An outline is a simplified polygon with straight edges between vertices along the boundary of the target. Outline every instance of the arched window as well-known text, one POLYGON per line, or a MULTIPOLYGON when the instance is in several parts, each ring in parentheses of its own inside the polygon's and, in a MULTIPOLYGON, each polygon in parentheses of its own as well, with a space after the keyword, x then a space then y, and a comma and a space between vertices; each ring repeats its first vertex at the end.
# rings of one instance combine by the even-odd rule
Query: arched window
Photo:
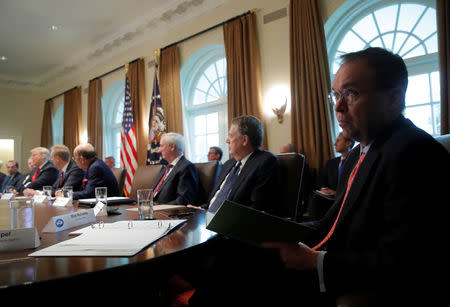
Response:
POLYGON ((120 80, 113 83, 106 91, 102 98, 103 119, 104 127, 104 157, 111 156, 115 158, 116 163, 115 167, 120 167, 120 155, 121 129, 124 105, 124 80, 120 80))
POLYGON ((436 15, 435 0, 395 1, 363 1, 347 0, 329 19, 325 25, 329 60, 332 80, 339 66, 339 55, 371 47, 382 47, 400 55, 406 63, 409 75, 409 83, 406 95, 406 108, 404 112, 405 117, 409 118, 420 128, 435 136, 440 134, 440 93, 436 15))
POLYGON ((192 162, 202 162, 207 161, 207 154, 210 146, 219 146, 224 150, 223 159, 228 158, 228 147, 225 142, 227 136, 228 126, 227 119, 228 115, 227 110, 227 90, 226 67, 225 51, 223 45, 210 45, 199 50, 188 59, 181 69, 181 82, 183 102, 184 123, 184 127, 186 142, 186 151, 192 162))

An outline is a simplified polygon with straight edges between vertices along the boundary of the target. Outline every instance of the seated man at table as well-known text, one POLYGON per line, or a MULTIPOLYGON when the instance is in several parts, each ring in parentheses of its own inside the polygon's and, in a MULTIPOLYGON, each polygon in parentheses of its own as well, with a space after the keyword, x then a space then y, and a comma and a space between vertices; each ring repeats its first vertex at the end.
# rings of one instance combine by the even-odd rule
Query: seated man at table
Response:
POLYGON ((0 189, 0 193, 8 192, 8 188, 9 189, 19 190, 21 184, 24 177, 18 170, 18 162, 13 160, 9 160, 6 165, 8 176, 5 177, 3 181, 2 185, 0 189))
MULTIPOLYGON (((95 198, 95 187, 107 187, 107 196, 119 196, 118 184, 116 179, 110 168, 106 165, 104 161, 96 157, 96 152, 93 146, 88 143, 81 144, 76 147, 73 154, 75 162, 77 163, 78 167, 85 171, 85 175, 82 181, 81 190, 73 192, 73 199, 95 198)), ((61 195, 61 193, 56 193, 57 197, 61 195)))
POLYGON ((24 181, 20 189, 19 193, 23 193, 24 196, 31 196, 35 194, 34 190, 42 190, 43 186, 51 186, 58 179, 59 171, 55 166, 50 160, 50 153, 48 149, 43 147, 36 147, 31 150, 31 158, 35 167, 31 170, 30 175, 24 181))
POLYGON ((61 190, 64 186, 72 187, 74 192, 81 190, 82 181, 84 177, 85 173, 75 162, 71 160, 70 151, 68 147, 64 145, 56 145, 51 148, 51 156, 52 160, 59 170, 60 172, 58 180, 53 184, 52 191, 53 195, 57 190, 61 190))
POLYGON ((263 141, 263 126, 259 119, 253 116, 241 116, 233 119, 230 126, 228 137, 226 141, 229 146, 229 152, 232 158, 225 162, 217 179, 208 202, 208 216, 211 218, 226 198, 227 199, 260 210, 273 213, 276 213, 276 208, 278 196, 278 191, 280 191, 280 164, 277 157, 270 152, 259 149, 263 141))
POLYGON ((193 163, 186 159, 183 153, 184 149, 184 138, 180 134, 171 132, 163 135, 160 141, 160 147, 158 151, 168 163, 156 178, 153 190, 154 202, 164 204, 186 205, 191 204, 195 204, 198 190, 199 180, 196 167, 193 163))

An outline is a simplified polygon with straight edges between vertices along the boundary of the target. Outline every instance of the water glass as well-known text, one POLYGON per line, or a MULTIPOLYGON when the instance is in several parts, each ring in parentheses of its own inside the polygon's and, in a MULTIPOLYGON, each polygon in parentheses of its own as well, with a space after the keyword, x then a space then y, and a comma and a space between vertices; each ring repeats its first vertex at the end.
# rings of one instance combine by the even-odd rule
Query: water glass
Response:
POLYGON ((137 190, 137 198, 139 214, 139 218, 142 219, 154 219, 153 212, 153 189, 139 189, 141 190, 137 190))
POLYGON ((10 215, 10 225, 11 229, 31 228, 34 227, 34 199, 31 197, 18 197, 9 201, 10 215))
POLYGON ((49 198, 47 199, 51 199, 52 195, 52 186, 43 186, 43 194, 47 196, 49 198))
POLYGON ((72 202, 73 200, 73 188, 70 186, 64 186, 62 190, 63 192, 63 197, 65 198, 69 198, 72 202))
POLYGON ((101 202, 106 205, 107 205, 107 187, 96 187, 95 190, 96 203, 101 202))

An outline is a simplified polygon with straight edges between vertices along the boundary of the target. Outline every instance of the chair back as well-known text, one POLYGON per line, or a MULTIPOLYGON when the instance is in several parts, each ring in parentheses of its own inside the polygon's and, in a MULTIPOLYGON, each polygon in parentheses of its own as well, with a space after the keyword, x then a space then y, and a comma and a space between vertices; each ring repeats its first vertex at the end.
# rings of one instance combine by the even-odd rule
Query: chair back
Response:
POLYGON ((305 162, 305 155, 298 153, 286 153, 284 154, 278 154, 277 156, 280 162, 282 183, 282 190, 280 194, 281 198, 280 216, 288 218, 294 221, 298 221, 301 217, 303 212, 302 203, 302 184, 305 162))
POLYGON ((450 151, 450 134, 444 134, 446 135, 436 136, 435 139, 439 142, 446 148, 449 153, 450 151))
POLYGON ((117 181, 118 185, 119 192, 119 196, 123 196, 123 191, 127 170, 126 168, 112 168, 112 171, 117 181))
POLYGON ((134 175, 133 181, 129 198, 137 199, 137 189, 150 189, 154 187, 155 181, 163 166, 162 164, 156 164, 154 165, 150 165, 138 166, 134 175))
POLYGON ((196 201, 197 205, 201 205, 206 203, 208 199, 215 182, 217 174, 218 162, 216 161, 212 161, 214 162, 194 163, 197 169, 199 180, 199 190, 197 195, 197 199, 196 201))

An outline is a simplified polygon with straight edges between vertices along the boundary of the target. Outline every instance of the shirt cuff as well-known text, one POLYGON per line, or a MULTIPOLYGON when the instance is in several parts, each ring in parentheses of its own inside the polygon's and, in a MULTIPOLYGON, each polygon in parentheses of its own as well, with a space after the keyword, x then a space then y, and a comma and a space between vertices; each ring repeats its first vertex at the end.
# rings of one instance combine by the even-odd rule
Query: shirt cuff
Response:
POLYGON ((319 284, 320 292, 326 292, 326 289, 324 280, 324 276, 323 267, 324 257, 326 253, 326 251, 320 251, 318 256, 317 259, 317 268, 319 280, 319 284))

